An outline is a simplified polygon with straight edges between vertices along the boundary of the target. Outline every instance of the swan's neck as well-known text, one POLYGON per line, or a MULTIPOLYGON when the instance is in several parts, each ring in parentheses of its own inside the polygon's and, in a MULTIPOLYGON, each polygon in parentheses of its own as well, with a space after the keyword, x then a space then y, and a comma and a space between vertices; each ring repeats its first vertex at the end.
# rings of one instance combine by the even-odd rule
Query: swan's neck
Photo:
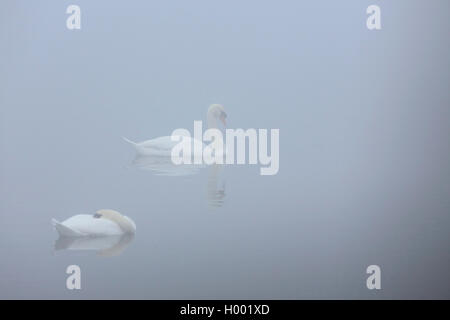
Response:
POLYGON ((212 113, 208 113, 207 116, 207 121, 208 129, 217 129, 218 127, 217 120, 213 115, 212 113))

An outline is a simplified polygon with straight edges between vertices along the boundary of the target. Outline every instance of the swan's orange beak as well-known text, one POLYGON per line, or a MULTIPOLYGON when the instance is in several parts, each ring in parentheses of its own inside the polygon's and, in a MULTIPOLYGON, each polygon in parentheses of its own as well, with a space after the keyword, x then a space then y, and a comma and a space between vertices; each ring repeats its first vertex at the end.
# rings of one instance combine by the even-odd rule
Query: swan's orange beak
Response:
POLYGON ((224 112, 222 112, 220 116, 220 119, 224 126, 226 126, 226 120, 227 114, 224 112))

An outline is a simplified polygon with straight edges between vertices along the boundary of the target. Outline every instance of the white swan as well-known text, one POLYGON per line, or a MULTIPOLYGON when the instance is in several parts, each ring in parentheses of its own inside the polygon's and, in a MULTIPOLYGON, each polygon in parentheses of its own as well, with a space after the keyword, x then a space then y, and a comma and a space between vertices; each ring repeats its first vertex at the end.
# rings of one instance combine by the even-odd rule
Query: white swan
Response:
POLYGON ((58 222, 56 219, 52 219, 52 224, 61 236, 68 237, 78 237, 95 236, 93 237, 127 234, 134 234, 136 230, 136 224, 128 217, 123 215, 116 211, 108 209, 102 209, 97 211, 94 215, 82 214, 73 216, 62 222, 58 222))
MULTIPOLYGON (((179 143, 171 140, 171 136, 162 136, 154 139, 148 140, 141 142, 134 142, 124 137, 123 139, 128 142, 134 146, 136 150, 138 155, 147 156, 155 156, 170 157, 172 148, 179 143)), ((208 108, 207 115, 207 122, 208 128, 218 128, 218 119, 226 126, 226 119, 227 115, 225 111, 223 106, 219 104, 213 104, 208 108)), ((186 137, 185 139, 191 140, 193 145, 195 139, 186 137)), ((204 146, 203 142, 200 142, 204 149, 204 146)))

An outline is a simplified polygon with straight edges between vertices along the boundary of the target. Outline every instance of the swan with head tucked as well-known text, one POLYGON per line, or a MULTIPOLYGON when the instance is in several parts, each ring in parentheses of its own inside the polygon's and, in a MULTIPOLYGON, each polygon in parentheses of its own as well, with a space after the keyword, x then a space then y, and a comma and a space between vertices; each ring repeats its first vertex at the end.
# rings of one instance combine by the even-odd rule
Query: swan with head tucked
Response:
POLYGON ((61 236, 68 237, 80 237, 93 236, 95 237, 128 234, 134 234, 136 230, 136 224, 128 217, 123 215, 116 211, 108 209, 100 209, 94 215, 85 214, 81 214, 73 216, 62 222, 58 222, 56 219, 52 219, 52 224, 61 236))
MULTIPOLYGON (((172 148, 179 142, 172 141, 171 136, 162 136, 154 139, 148 140, 141 142, 134 142, 124 137, 124 140, 128 142, 134 146, 136 150, 138 155, 149 156, 153 156, 170 157, 172 148)), ((226 125, 226 121, 227 115, 223 106, 219 104, 213 104, 208 108, 207 115, 207 122, 208 128, 218 128, 218 121, 221 121, 224 126, 226 125)), ((183 139, 187 139, 194 143, 194 138, 186 137, 183 139)), ((198 143, 205 147, 205 143, 198 141, 198 143)))

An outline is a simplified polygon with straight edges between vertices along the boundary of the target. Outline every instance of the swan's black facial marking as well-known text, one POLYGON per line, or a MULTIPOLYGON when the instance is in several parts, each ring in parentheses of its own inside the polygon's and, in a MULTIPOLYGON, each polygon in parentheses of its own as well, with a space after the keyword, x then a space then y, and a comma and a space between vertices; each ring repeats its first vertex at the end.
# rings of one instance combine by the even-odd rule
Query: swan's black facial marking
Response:
POLYGON ((96 213, 92 216, 97 219, 102 217, 102 215, 98 213, 96 213))

